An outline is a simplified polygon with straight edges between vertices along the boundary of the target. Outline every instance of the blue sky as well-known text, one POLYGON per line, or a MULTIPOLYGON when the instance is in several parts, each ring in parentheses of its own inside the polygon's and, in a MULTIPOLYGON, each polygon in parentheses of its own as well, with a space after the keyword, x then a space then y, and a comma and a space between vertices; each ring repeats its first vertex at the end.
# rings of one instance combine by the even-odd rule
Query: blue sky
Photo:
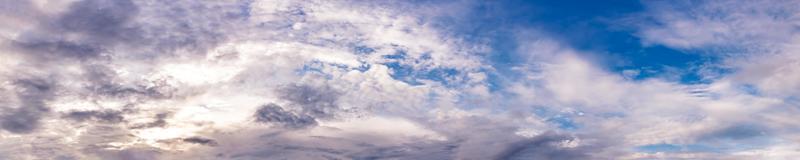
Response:
MULTIPOLYGON (((676 79, 684 83, 701 83, 705 80, 695 73, 697 69, 692 67, 708 63, 713 64, 717 57, 710 55, 697 54, 700 50, 689 50, 666 47, 661 45, 650 45, 642 43, 630 19, 636 18, 637 14, 644 10, 644 5, 637 1, 586 2, 570 1, 505 1, 503 2, 492 2, 478 5, 460 22, 444 25, 456 25, 458 34, 479 39, 488 38, 492 49, 490 58, 495 67, 499 68, 516 63, 513 56, 516 48, 515 35, 520 30, 533 29, 545 35, 553 37, 553 40, 581 51, 591 52, 589 56, 598 58, 598 62, 607 70, 620 73, 625 70, 647 70, 632 78, 637 79, 643 79, 661 76, 668 69, 673 69, 680 73, 676 79)), ((637 23, 658 23, 647 19, 636 19, 637 23)))
POLYGON ((63 1, 32 0, 7 2, 0 9, 0 122, 0 159, 431 159, 792 159, 800 156, 800 121, 794 120, 800 109, 800 58, 797 53, 800 3, 792 1, 359 1, 272 0, 193 1, 127 0, 77 0, 63 1))

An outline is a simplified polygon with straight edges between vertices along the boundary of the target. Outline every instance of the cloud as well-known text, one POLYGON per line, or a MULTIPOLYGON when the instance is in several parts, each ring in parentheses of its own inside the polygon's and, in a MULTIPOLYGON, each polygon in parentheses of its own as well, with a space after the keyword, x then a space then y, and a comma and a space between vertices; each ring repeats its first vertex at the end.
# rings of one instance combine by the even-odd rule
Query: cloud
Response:
POLYGON ((131 41, 129 37, 136 36, 140 33, 133 28, 126 27, 126 23, 130 22, 132 18, 136 16, 139 11, 138 7, 131 1, 114 1, 94 0, 92 1, 82 1, 71 4, 69 11, 61 15, 55 22, 54 26, 67 32, 76 32, 88 35, 87 41, 101 43, 123 41, 131 41))
POLYGON ((674 8, 649 1, 646 10, 630 17, 653 20, 631 24, 645 45, 661 45, 682 50, 715 50, 726 47, 739 47, 753 55, 742 59, 725 54, 718 65, 737 69, 700 84, 685 84, 666 78, 636 79, 637 71, 618 73, 603 66, 590 51, 583 51, 555 40, 557 35, 523 27, 491 29, 509 33, 516 48, 494 54, 485 42, 495 37, 464 37, 456 25, 470 25, 462 13, 481 8, 481 2, 425 3, 349 1, 287 1, 253 0, 211 2, 142 0, 137 1, 84 0, 72 2, 29 1, 1 7, 21 12, 0 11, 0 33, 0 56, 0 128, 0 158, 15 159, 47 158, 90 159, 261 159, 554 159, 725 158, 738 155, 760 158, 790 157, 797 146, 787 142, 798 139, 791 116, 799 111, 792 107, 796 77, 791 33, 783 20, 793 20, 791 7, 756 3, 736 8, 727 8, 730 2, 706 2, 674 8), (655 146, 680 148, 673 152, 645 152, 638 149, 655 146), (493 60, 495 54, 503 54, 514 61, 503 65, 493 60), (775 51, 768 54, 753 54, 750 47, 775 51), (680 7, 688 7, 691 13, 679 13, 680 7), (768 29, 757 28, 756 22, 766 24, 768 29))
MULTIPOLYGON (((798 19, 798 3, 789 1, 765 2, 698 2, 682 1, 675 4, 668 4, 656 2, 646 3, 648 10, 634 19, 638 22, 632 25, 637 27, 639 35, 645 44, 661 45, 684 50, 693 50, 723 59, 710 66, 699 66, 703 68, 720 67, 735 71, 730 76, 722 77, 740 85, 755 85, 760 92, 769 96, 790 96, 798 94, 784 88, 795 88, 795 84, 788 82, 797 80, 797 71, 793 70, 798 60, 793 46, 797 41, 796 23, 798 19)), ((725 73, 710 73, 726 75, 725 73)))
POLYGON ((10 112, 7 112, 2 115, 0 125, 4 130, 14 133, 29 133, 34 131, 40 126, 41 120, 50 110, 45 101, 49 99, 53 96, 52 91, 54 86, 48 80, 40 79, 21 79, 15 81, 14 84, 17 90, 17 96, 19 103, 17 107, 13 108, 9 108, 10 112))
MULTIPOLYGON (((711 102, 703 102, 702 105, 706 105, 709 118, 728 119, 722 123, 722 128, 711 126, 697 134, 700 143, 712 143, 719 149, 724 150, 722 154, 710 155, 699 155, 694 157, 724 157, 741 153, 751 153, 759 148, 786 147, 785 143, 797 135, 791 131, 786 131, 787 127, 780 121, 784 115, 776 112, 784 112, 797 113, 790 101, 799 94, 787 88, 796 88, 797 73, 794 69, 798 61, 793 45, 797 42, 795 22, 797 18, 797 3, 788 1, 758 2, 745 2, 708 1, 704 2, 680 2, 676 4, 654 3, 648 1, 646 11, 638 16, 644 16, 637 25, 639 35, 645 44, 660 45, 683 50, 696 51, 700 54, 709 54, 720 59, 715 65, 730 69, 731 73, 722 73, 710 83, 708 89, 715 100, 711 102), (734 113, 747 118, 734 118, 730 115, 722 115, 718 113, 734 113), (736 144, 732 146, 721 147, 721 143, 736 144)), ((787 153, 766 153, 759 156, 749 156, 765 158, 778 158, 787 153)))
POLYGON ((201 137, 189 137, 191 138, 186 138, 182 139, 182 141, 190 143, 193 143, 205 145, 216 146, 217 144, 217 142, 215 140, 201 137))
POLYGON ((166 118, 170 117, 173 114, 171 113, 167 112, 165 113, 161 113, 155 114, 155 118, 154 120, 150 122, 137 124, 131 127, 132 128, 136 129, 143 128, 147 128, 160 127, 162 128, 167 126, 167 123, 166 118))
POLYGON ((257 122, 268 123, 275 123, 284 126, 292 128, 301 128, 309 126, 313 126, 317 124, 317 122, 314 117, 304 114, 299 115, 291 112, 286 111, 278 105, 274 104, 266 104, 268 105, 261 106, 256 112, 254 116, 257 122))
POLYGON ((117 111, 108 110, 104 111, 97 111, 94 110, 90 111, 73 111, 63 115, 65 117, 71 119, 78 120, 76 121, 94 120, 106 122, 111 123, 118 123, 122 121, 124 121, 124 117, 123 117, 121 112, 117 111))
MULTIPOLYGON (((647 10, 637 21, 641 22, 639 32, 645 43, 660 44, 677 48, 688 49, 706 47, 711 47, 753 50, 768 50, 777 43, 784 43, 792 39, 792 35, 787 33, 794 33, 792 21, 796 21, 797 3, 788 1, 772 2, 728 2, 714 1, 702 2, 681 1, 669 4, 658 2, 646 2, 647 10)), ((722 51, 737 52, 734 50, 720 50, 722 51)))
POLYGON ((141 35, 135 26, 128 24, 137 13, 138 9, 131 1, 112 1, 81 1, 70 4, 66 12, 53 19, 45 19, 37 29, 23 34, 14 42, 15 46, 31 53, 38 58, 52 58, 51 56, 82 59, 95 58, 106 52, 114 45, 121 42, 132 43, 141 39, 137 36, 141 35), (47 35, 56 33, 67 34, 76 34, 76 36, 57 36, 51 37, 47 35))
POLYGON ((592 152, 584 149, 593 149, 582 146, 575 146, 580 144, 579 139, 565 135, 560 135, 550 132, 542 134, 525 141, 518 142, 508 149, 496 159, 571 159, 586 159, 590 158, 589 153, 592 152))
POLYGON ((341 93, 327 86, 317 87, 305 85, 292 84, 278 89, 279 97, 299 106, 300 104, 302 113, 308 115, 320 118, 330 117, 335 112, 340 109, 339 108, 336 103, 341 93))

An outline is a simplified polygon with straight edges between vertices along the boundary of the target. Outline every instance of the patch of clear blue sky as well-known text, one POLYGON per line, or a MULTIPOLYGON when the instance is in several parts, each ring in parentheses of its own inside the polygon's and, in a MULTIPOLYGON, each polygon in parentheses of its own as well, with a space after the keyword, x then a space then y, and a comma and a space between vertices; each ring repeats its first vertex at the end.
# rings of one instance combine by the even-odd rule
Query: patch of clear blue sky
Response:
MULTIPOLYGON (((525 62, 518 57, 526 53, 518 53, 520 31, 527 30, 534 30, 542 33, 546 36, 579 51, 596 60, 608 71, 620 73, 625 70, 639 70, 640 74, 630 78, 637 80, 657 77, 661 78, 672 77, 668 80, 684 83, 705 83, 709 81, 699 74, 700 65, 715 63, 719 59, 711 54, 703 54, 699 51, 675 49, 659 45, 643 45, 640 38, 636 36, 636 28, 631 23, 656 23, 651 20, 645 18, 624 22, 619 19, 627 18, 644 11, 644 6, 639 1, 621 0, 599 1, 567 0, 554 1, 546 0, 509 0, 507 1, 490 1, 480 2, 472 7, 463 17, 442 17, 433 21, 452 34, 479 43, 485 43, 491 46, 491 51, 486 58, 498 72, 490 76, 490 82, 495 87, 503 86, 502 84, 517 78, 517 74, 511 68, 525 62)), ((712 70, 724 74, 726 70, 712 70)))
POLYGON ((533 112, 536 116, 542 118, 547 122, 557 127, 562 130, 573 131, 580 128, 580 125, 574 122, 572 119, 573 116, 580 116, 579 114, 568 112, 560 112, 551 110, 545 107, 538 107, 533 110, 533 112))
MULTIPOLYGON (((406 64, 401 61, 418 61, 409 57, 408 58, 406 51, 402 50, 398 50, 395 54, 388 55, 384 55, 382 58, 392 61, 384 63, 383 64, 392 70, 390 76, 395 79, 405 82, 411 85, 420 85, 425 84, 418 79, 423 79, 438 82, 448 87, 452 87, 456 86, 458 82, 454 82, 450 80, 455 76, 458 76, 459 71, 453 68, 435 67, 437 68, 416 68, 411 65, 413 64, 406 64)), ((429 54, 424 54, 418 59, 426 60, 431 58, 429 54)), ((361 50, 366 50, 362 48, 361 50)))

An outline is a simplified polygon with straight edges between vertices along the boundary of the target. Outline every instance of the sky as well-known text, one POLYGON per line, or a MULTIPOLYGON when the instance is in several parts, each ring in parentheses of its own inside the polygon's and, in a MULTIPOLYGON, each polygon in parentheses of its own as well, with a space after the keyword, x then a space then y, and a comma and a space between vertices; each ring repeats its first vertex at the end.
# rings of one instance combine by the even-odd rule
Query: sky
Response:
POLYGON ((450 1, 272 0, 169 1, 165 0, 0 0, 0 97, 0 160, 54 159, 65 160, 235 159, 240 160, 273 159, 461 159, 465 160, 516 159, 558 160, 747 159, 789 160, 800 156, 800 57, 800 1, 769 0, 765 1, 576 1, 514 0, 500 1, 454 0, 450 1))

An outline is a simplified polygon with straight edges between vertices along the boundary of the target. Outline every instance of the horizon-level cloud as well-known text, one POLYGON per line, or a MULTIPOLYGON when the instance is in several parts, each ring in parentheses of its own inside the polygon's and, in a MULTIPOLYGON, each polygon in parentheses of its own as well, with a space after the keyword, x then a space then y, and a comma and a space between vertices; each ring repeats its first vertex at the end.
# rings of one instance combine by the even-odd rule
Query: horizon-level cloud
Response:
POLYGON ((501 2, 460 1, 446 2, 432 1, 396 2, 390 1, 236 0, 226 1, 98 0, 60 1, 32 0, 28 1, 4 1, 0 11, 0 121, 0 159, 789 159, 800 156, 800 123, 792 117, 800 111, 800 72, 795 52, 797 3, 790 1, 750 2, 726 1, 638 2, 607 4, 505 1, 501 2))

